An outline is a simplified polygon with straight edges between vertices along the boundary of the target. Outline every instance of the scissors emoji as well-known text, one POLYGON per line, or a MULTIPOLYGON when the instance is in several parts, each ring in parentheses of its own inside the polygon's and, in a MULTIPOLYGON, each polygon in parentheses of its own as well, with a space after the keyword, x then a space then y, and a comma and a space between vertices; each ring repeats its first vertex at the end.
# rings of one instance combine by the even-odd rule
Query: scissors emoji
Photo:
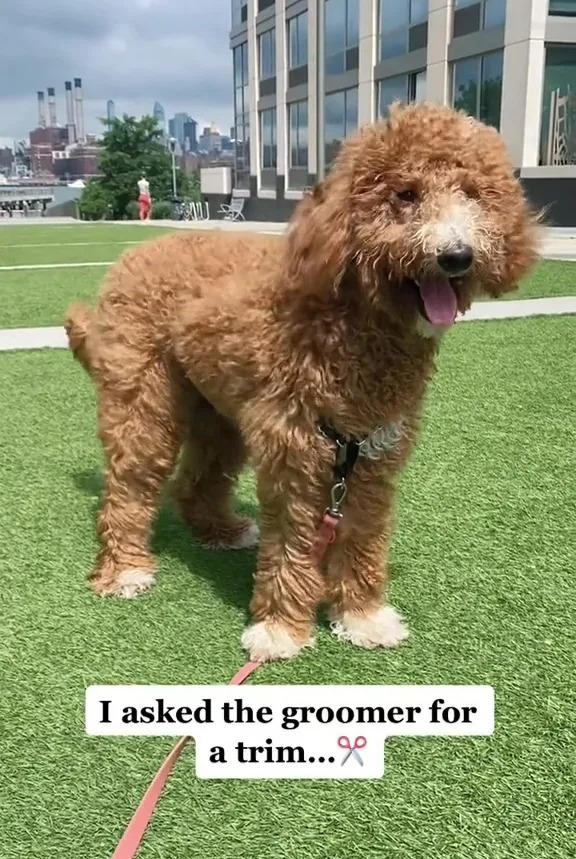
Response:
POLYGON ((356 737, 352 745, 349 738, 345 736, 339 737, 337 742, 339 747, 343 749, 348 749, 348 751, 341 762, 341 766, 343 766, 353 754, 360 765, 363 766, 363 761, 357 750, 358 749, 363 749, 367 743, 366 737, 360 736, 356 737))

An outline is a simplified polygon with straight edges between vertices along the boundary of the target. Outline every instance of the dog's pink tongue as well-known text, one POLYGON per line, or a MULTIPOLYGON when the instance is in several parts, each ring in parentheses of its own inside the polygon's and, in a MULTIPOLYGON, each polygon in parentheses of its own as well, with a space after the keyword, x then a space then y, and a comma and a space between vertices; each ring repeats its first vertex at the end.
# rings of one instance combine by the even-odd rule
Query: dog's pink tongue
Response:
POLYGON ((448 327, 452 325, 457 315, 457 301, 455 293, 448 279, 440 276, 422 279, 418 284, 428 319, 434 325, 448 327))

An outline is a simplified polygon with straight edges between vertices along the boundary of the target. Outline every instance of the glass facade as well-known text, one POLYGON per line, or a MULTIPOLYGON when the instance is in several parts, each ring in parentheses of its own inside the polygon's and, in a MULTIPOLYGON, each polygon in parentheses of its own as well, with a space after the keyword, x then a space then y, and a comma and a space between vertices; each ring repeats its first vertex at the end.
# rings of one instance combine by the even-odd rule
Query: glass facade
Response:
POLYGON ((542 112, 540 164, 548 165, 576 165, 576 44, 565 45, 546 45, 546 52, 542 112))
POLYGON ((455 11, 472 6, 480 6, 479 25, 479 29, 489 29, 504 26, 506 17, 506 4, 507 0, 455 0, 454 6, 455 11))
POLYGON ((325 98, 325 120, 324 127, 325 163, 326 169, 334 159, 343 140, 358 128, 358 87, 327 94, 325 98))
POLYGON ((275 27, 261 34, 258 38, 259 54, 259 79, 264 80, 276 76, 276 49, 275 42, 276 34, 275 27))
POLYGON ((378 96, 377 109, 378 115, 384 118, 388 115, 390 106, 394 101, 409 102, 420 102, 426 100, 426 69, 415 73, 397 76, 381 80, 378 85, 378 96))
POLYGON ((293 169, 298 168, 308 168, 308 99, 297 102, 288 105, 289 117, 289 167, 293 169))
POLYGON ((288 67, 291 69, 307 65, 308 61, 308 13, 305 12, 297 16, 288 20, 288 67))
POLYGON ((231 20, 232 28, 237 28, 247 22, 247 10, 248 0, 232 0, 231 11, 231 20))
POLYGON ((249 188, 250 158, 250 138, 248 80, 248 43, 246 42, 233 49, 234 69, 234 89, 235 93, 234 104, 235 146, 235 187, 240 188, 249 188))
POLYGON ((276 169, 277 165, 277 135, 276 108, 272 108, 260 112, 260 145, 261 169, 276 169))
POLYGON ((410 27, 426 22, 428 17, 428 0, 380 0, 379 17, 380 59, 386 59, 407 53, 409 49, 409 33, 410 27))
POLYGON ((557 16, 576 16, 576 0, 549 0, 549 14, 557 16))
POLYGON ((503 63, 503 51, 496 51, 485 55, 468 58, 455 62, 452 68, 452 104, 457 108, 463 110, 486 123, 499 129, 500 125, 503 63))
POLYGON ((351 49, 358 47, 359 37, 359 0, 325 0, 324 9, 324 46, 325 68, 326 74, 337 74, 345 72, 350 68, 358 68, 357 57, 353 66, 348 53, 351 49))

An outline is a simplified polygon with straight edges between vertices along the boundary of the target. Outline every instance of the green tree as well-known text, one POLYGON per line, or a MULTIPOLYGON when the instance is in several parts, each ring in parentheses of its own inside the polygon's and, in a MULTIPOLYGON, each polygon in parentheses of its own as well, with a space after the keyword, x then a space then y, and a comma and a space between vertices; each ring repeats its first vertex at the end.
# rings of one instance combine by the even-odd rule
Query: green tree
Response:
POLYGON ((79 207, 82 218, 89 220, 99 220, 110 216, 112 209, 112 200, 107 191, 103 188, 98 179, 94 179, 87 184, 83 192, 79 203, 79 207))
MULTIPOLYGON (((121 219, 125 216, 129 203, 137 198, 137 182, 144 174, 150 183, 150 189, 153 201, 171 200, 173 194, 171 154, 167 150, 162 140, 162 133, 153 117, 149 116, 138 118, 124 114, 122 118, 102 119, 106 129, 101 142, 100 176, 86 188, 85 194, 92 185, 96 184, 109 201, 111 218, 121 219)), ((188 190, 188 178, 178 169, 176 174, 178 195, 184 197, 188 190)), ((96 195, 93 187, 88 195, 96 195)))

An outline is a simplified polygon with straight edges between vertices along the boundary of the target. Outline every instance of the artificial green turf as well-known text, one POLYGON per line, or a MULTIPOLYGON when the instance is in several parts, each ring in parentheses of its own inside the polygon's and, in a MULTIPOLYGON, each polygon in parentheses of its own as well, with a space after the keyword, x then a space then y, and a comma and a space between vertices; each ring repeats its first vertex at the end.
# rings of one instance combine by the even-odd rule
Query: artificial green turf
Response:
POLYGON ((58 224, 42 223, 38 225, 0 223, 0 247, 13 245, 28 244, 99 241, 104 242, 127 241, 139 241, 148 236, 157 235, 171 230, 156 223, 150 224, 128 223, 120 224, 93 222, 80 222, 76 224, 58 224))
MULTIPOLYGON (((385 778, 372 782, 238 782, 196 781, 190 747, 172 776, 147 835, 139 859, 367 859, 572 859, 576 818, 574 654, 576 650, 576 587, 573 539, 576 434, 573 416, 575 318, 565 317, 460 325, 446 339, 428 401, 421 443, 404 478, 391 560, 391 600, 406 614, 413 634, 408 644, 394 651, 367 652, 335 641, 322 626, 315 647, 291 662, 262 668, 250 683, 490 683, 496 690, 496 731, 493 738, 398 738, 387 741, 385 778)), ((168 505, 163 508, 154 539, 161 575, 152 595, 131 601, 97 599, 84 584, 95 553, 94 521, 101 482, 92 384, 66 352, 0 354, 0 443, 2 486, 0 558, 3 622, 0 640, 2 783, 0 794, 0 853, 4 859, 88 859, 108 856, 172 741, 167 738, 85 738, 83 731, 84 688, 91 683, 225 683, 244 659, 238 641, 245 621, 255 560, 254 553, 210 553, 197 547, 168 505)), ((245 510, 254 508, 252 481, 247 476, 239 493, 245 510)))
MULTIPOLYGON (((66 307, 74 300, 93 300, 106 271, 106 266, 14 271, 0 271, 0 327, 27 327, 57 325, 61 324, 66 307)), ((569 263, 546 261, 541 264, 534 274, 522 284, 519 291, 506 297, 510 299, 576 295, 576 263, 569 263)), ((120 254, 122 248, 112 246, 110 251, 99 248, 70 248, 61 250, 74 251, 76 256, 91 260, 120 254)), ((50 248, 42 259, 54 258, 50 248)))
POLYGON ((112 262, 125 250, 132 247, 150 236, 140 234, 140 239, 124 242, 120 240, 114 243, 74 244, 53 244, 48 246, 36 247, 30 244, 17 247, 0 246, 0 266, 15 266, 95 262, 105 261, 112 262))
POLYGON ((107 269, 104 265, 87 268, 70 268, 0 272, 0 326, 5 328, 51 326, 62 325, 67 308, 72 302, 79 301, 93 302, 107 269))
POLYGON ((517 291, 506 296, 510 300, 558 296, 576 296, 576 262, 552 260, 543 260, 536 265, 532 271, 521 283, 517 291))

